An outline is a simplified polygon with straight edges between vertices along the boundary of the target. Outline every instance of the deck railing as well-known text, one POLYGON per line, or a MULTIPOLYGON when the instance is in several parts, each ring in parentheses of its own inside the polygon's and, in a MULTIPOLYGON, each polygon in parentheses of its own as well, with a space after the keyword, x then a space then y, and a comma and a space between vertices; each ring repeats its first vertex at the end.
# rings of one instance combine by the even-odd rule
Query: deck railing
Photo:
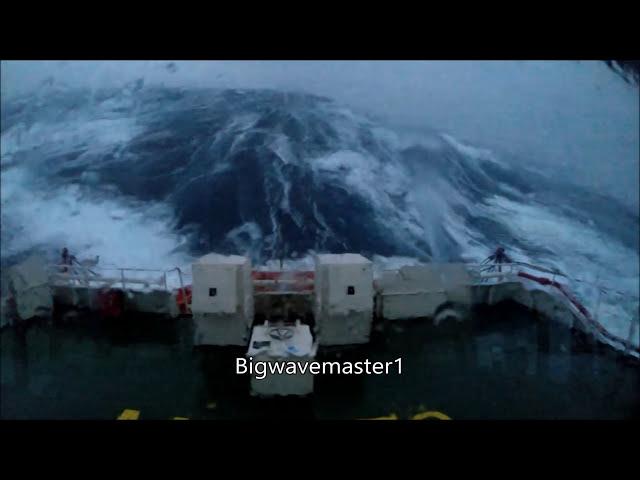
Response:
MULTIPOLYGON (((554 287, 560 292, 574 313, 579 316, 589 325, 611 340, 622 344, 637 351, 637 347, 633 347, 632 341, 640 328, 640 318, 630 315, 628 334, 623 337, 610 334, 598 321, 604 296, 614 296, 621 301, 635 305, 635 309, 629 308, 637 313, 638 296, 600 285, 590 281, 571 277, 558 270, 522 262, 497 264, 464 264, 471 278, 469 286, 497 283, 508 281, 522 281, 523 278, 554 287), (569 287, 573 282, 594 288, 597 293, 595 305, 590 311, 585 308, 569 287)), ((49 265, 51 283, 60 286, 77 286, 107 288, 116 287, 126 290, 138 287, 158 289, 166 291, 171 290, 166 276, 176 274, 178 277, 178 289, 183 299, 188 299, 187 291, 192 282, 191 276, 177 267, 168 270, 122 267, 86 267, 78 265, 49 265)), ((313 294, 315 273, 311 271, 268 271, 252 270, 252 281, 255 295, 297 294, 308 295, 313 294)), ((384 271, 399 272, 399 268, 384 271)))
MULTIPOLYGON (((632 351, 637 356, 640 350, 632 342, 639 335, 640 325, 640 316, 638 316, 639 297, 629 292, 625 292, 586 280, 572 277, 558 270, 522 262, 513 262, 498 264, 464 264, 471 278, 467 286, 475 286, 501 283, 511 281, 522 282, 523 278, 545 286, 550 286, 557 292, 571 310, 589 330, 594 331, 607 340, 622 346, 627 352, 632 351), (599 317, 604 303, 618 305, 625 304, 629 307, 620 311, 618 317, 628 324, 619 335, 613 334, 601 324, 599 317), (596 292, 595 301, 590 310, 586 308, 571 287, 578 284, 590 287, 596 292), (625 311, 629 311, 629 315, 625 315, 625 311)), ((401 269, 390 269, 386 272, 399 272, 401 269)))
POLYGON ((76 286, 119 287, 125 290, 135 286, 149 288, 156 288, 168 291, 167 278, 167 273, 173 270, 148 269, 124 267, 86 267, 74 265, 50 265, 48 269, 51 283, 58 286, 76 286), (139 275, 142 271, 143 275, 139 275))

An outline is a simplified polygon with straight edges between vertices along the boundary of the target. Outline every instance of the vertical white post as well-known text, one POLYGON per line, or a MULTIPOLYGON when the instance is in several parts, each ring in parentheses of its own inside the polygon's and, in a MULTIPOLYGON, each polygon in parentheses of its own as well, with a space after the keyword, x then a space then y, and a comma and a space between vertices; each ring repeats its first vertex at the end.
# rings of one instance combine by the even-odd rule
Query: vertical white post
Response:
POLYGON ((594 315, 596 320, 598 320, 599 316, 599 310, 601 302, 601 294, 602 292, 600 288, 598 286, 598 292, 596 308, 595 315, 594 315))
POLYGON ((185 313, 189 314, 189 308, 187 300, 186 291, 184 288, 183 280, 182 275, 180 268, 177 267, 176 269, 178 272, 179 276, 180 288, 184 302, 185 306, 185 313))
POLYGON ((596 278, 596 287, 598 291, 596 309, 595 311, 594 318, 597 322, 599 318, 599 311, 601 300, 601 295, 602 291, 599 285, 600 269, 598 269, 598 272, 596 278))
POLYGON ((626 344, 625 353, 631 348, 632 344, 632 339, 635 331, 635 327, 639 325, 640 325, 640 317, 638 317, 635 322, 633 318, 632 318, 630 322, 629 334, 628 335, 626 344))

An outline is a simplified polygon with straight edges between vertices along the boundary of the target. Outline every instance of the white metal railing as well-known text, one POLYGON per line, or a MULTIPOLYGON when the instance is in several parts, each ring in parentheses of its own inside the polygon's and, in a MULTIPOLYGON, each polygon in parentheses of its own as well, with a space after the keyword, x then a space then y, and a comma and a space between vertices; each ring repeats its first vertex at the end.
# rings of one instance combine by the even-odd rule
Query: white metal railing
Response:
POLYGON ((184 277, 187 275, 178 268, 166 270, 125 267, 87 267, 75 265, 49 265, 48 268, 50 279, 53 283, 58 285, 81 286, 93 286, 98 283, 101 286, 109 286, 118 285, 125 289, 135 286, 154 287, 158 287, 164 290, 169 290, 167 279, 167 274, 174 271, 178 272, 181 288, 184 288, 184 277), (136 277, 134 272, 143 272, 149 274, 159 274, 155 278, 151 276, 145 276, 144 278, 136 277))
POLYGON ((187 285, 191 283, 192 276, 178 267, 164 270, 126 267, 87 267, 79 265, 48 265, 50 283, 60 286, 83 287, 95 286, 104 287, 120 286, 124 290, 131 289, 136 286, 155 287, 165 291, 171 291, 167 277, 174 272, 178 275, 178 289, 181 293, 183 299, 187 300, 187 285), (134 274, 140 272, 151 274, 160 274, 155 277, 135 278, 134 274))
MULTIPOLYGON (((600 308, 603 301, 601 293, 608 296, 608 304, 617 304, 623 301, 635 306, 632 310, 637 313, 639 297, 629 292, 625 292, 600 285, 594 282, 572 277, 560 271, 523 262, 512 262, 499 264, 464 264, 471 277, 468 286, 480 285, 492 282, 499 283, 506 281, 522 281, 523 273, 527 273, 539 281, 549 281, 551 286, 558 287, 571 310, 585 321, 589 328, 594 328, 609 340, 624 345, 625 351, 633 351, 637 357, 638 348, 633 346, 632 341, 640 328, 640 316, 631 314, 627 320, 626 314, 623 318, 629 322, 628 331, 624 334, 617 336, 608 332, 599 321, 600 308), (598 293, 595 303, 591 311, 585 309, 569 285, 574 282, 589 286, 595 289, 598 293)), ((441 293, 441 290, 416 290, 405 294, 441 293)), ((388 269, 383 272, 399 272, 401 269, 388 269)))
POLYGON ((490 279, 499 279, 503 276, 505 280, 510 280, 520 272, 524 270, 529 270, 538 273, 543 273, 551 276, 551 281, 556 281, 559 279, 569 279, 567 275, 557 270, 521 262, 513 262, 497 264, 493 263, 489 264, 467 264, 466 266, 473 279, 481 283, 485 283, 490 279))
MULTIPOLYGON (((165 270, 123 267, 87 267, 79 265, 49 265, 50 280, 53 284, 71 286, 93 286, 110 287, 119 284, 124 290, 136 286, 155 287, 166 291, 170 290, 166 275, 177 272, 179 289, 183 299, 187 298, 186 287, 191 276, 177 267, 165 270), (154 278, 137 278, 133 275, 140 272, 160 274, 154 278)), ((571 277, 557 270, 521 262, 499 263, 464 264, 471 277, 470 286, 484 284, 488 282, 520 281, 521 273, 528 271, 545 274, 545 278, 566 288, 571 281, 594 287, 598 293, 595 307, 589 316, 597 322, 601 304, 601 294, 608 295, 638 303, 638 296, 600 285, 593 282, 571 277)), ((253 279, 254 286, 261 287, 296 284, 306 287, 314 284, 312 279, 285 278, 275 279, 253 279)), ((629 346, 640 321, 639 318, 631 318, 628 334, 625 343, 629 346)), ((425 291, 419 289, 413 292, 403 292, 402 294, 444 293, 442 289, 425 291)), ((570 305, 577 315, 581 313, 568 298, 570 305)), ((401 269, 388 269, 383 272, 399 272, 401 269)), ((268 294, 271 292, 256 291, 255 294, 268 294)), ((292 291, 291 293, 308 294, 304 291, 292 291)))
MULTIPOLYGON (((483 264, 473 263, 464 265, 471 277, 471 285, 477 284, 478 282, 483 283, 490 279, 497 278, 511 279, 520 272, 523 268, 552 275, 552 280, 556 281, 557 277, 569 279, 567 275, 559 271, 522 262, 511 262, 513 263, 493 264, 483 264)), ((382 271, 384 272, 398 272, 402 269, 388 269, 382 271)))
POLYGON ((523 262, 511 262, 513 263, 495 264, 468 264, 467 266, 470 272, 477 272, 481 278, 492 278, 516 274, 525 270, 529 270, 542 273, 551 274, 551 281, 557 281, 574 282, 593 287, 606 294, 617 294, 631 299, 640 300, 639 296, 602 285, 589 280, 586 280, 570 276, 556 269, 551 269, 523 262), (500 268, 503 272, 498 272, 500 268))

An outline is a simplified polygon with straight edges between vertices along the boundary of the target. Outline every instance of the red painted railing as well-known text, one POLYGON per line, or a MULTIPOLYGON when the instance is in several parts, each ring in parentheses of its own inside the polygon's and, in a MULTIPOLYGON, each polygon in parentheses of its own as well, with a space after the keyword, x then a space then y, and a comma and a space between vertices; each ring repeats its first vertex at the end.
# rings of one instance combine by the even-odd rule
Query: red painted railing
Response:
POLYGON ((259 293, 274 293, 278 292, 283 293, 289 292, 302 293, 308 293, 313 292, 315 273, 312 271, 253 271, 252 276, 254 287, 254 292, 259 293))

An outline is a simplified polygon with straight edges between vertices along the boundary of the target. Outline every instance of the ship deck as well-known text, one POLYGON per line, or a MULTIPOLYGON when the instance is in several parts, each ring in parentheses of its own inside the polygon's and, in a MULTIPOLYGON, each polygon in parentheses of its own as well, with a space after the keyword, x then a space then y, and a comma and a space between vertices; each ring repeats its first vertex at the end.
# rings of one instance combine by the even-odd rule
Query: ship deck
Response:
POLYGON ((436 327, 428 320, 396 321, 376 325, 370 344, 340 352, 320 352, 319 359, 390 361, 402 357, 402 374, 349 376, 316 375, 314 393, 308 398, 257 399, 249 395, 249 376, 234 374, 234 358, 244 355, 246 348, 194 348, 192 319, 185 317, 171 319, 137 314, 135 319, 103 320, 89 316, 61 326, 41 321, 1 330, 1 418, 6 419, 115 419, 123 415, 143 419, 273 419, 296 418, 321 419, 410 418, 428 411, 443 415, 425 415, 432 418, 473 419, 619 419, 640 417, 639 362, 558 323, 548 321, 515 304, 507 303, 475 309, 463 322, 444 323, 436 327))

